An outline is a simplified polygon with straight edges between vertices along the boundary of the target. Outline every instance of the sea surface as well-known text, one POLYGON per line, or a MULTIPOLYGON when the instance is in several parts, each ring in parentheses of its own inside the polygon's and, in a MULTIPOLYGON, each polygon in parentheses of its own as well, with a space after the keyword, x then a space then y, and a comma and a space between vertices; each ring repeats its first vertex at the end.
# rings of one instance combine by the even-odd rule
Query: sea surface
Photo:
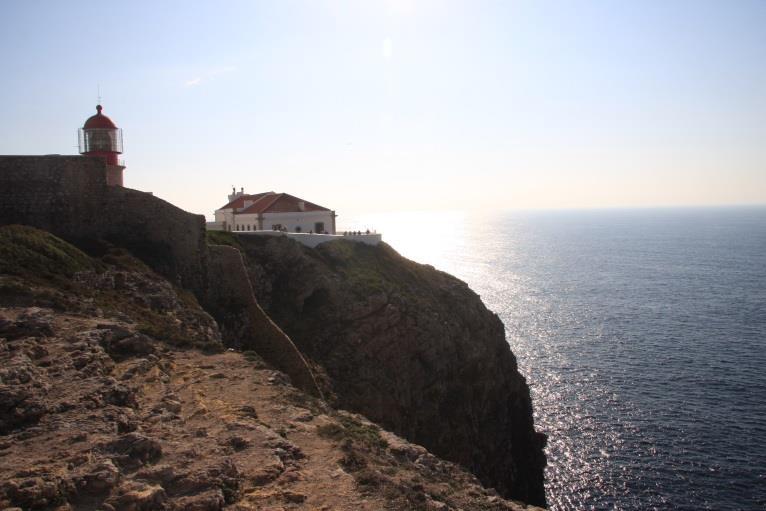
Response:
POLYGON ((504 322, 509 343, 531 388, 537 428, 548 434, 546 487, 551 510, 766 510, 766 208, 736 208, 517 212, 479 215, 455 213, 403 213, 338 220, 342 229, 377 229, 388 243, 407 257, 448 272, 466 281, 504 322))

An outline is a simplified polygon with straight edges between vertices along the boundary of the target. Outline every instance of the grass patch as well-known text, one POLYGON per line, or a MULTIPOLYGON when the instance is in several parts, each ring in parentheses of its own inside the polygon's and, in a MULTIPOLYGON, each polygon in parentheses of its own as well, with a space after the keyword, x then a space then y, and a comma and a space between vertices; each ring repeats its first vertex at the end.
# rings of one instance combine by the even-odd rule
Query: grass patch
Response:
POLYGON ((347 240, 337 240, 332 243, 323 245, 321 251, 332 259, 338 261, 347 261, 353 257, 357 243, 347 240))
POLYGON ((135 257, 126 250, 118 247, 109 247, 101 257, 101 261, 122 270, 146 274, 153 272, 144 262, 135 257))
POLYGON ((206 231, 206 239, 208 244, 213 245, 224 245, 231 246, 243 251, 243 248, 236 236, 232 233, 225 231, 206 231))
POLYGON ((377 271, 368 267, 353 267, 345 274, 352 288, 358 295, 364 297, 378 293, 390 291, 390 285, 386 279, 377 271))
POLYGON ((21 307, 40 306, 57 310, 67 310, 72 308, 74 299, 69 293, 65 293, 53 288, 31 285, 27 280, 23 280, 17 277, 2 275, 0 278, 0 306, 9 307, 21 307))
POLYGON ((255 351, 250 350, 246 350, 242 352, 243 358, 247 361, 251 363, 254 369, 262 369, 270 367, 259 354, 255 351))
POLYGON ((247 350, 242 352, 244 358, 249 361, 251 362, 255 362, 260 361, 262 360, 260 356, 255 351, 249 350, 247 350))
POLYGON ((337 415, 338 423, 332 423, 321 426, 317 429, 318 435, 338 441, 348 439, 361 444, 372 449, 379 450, 387 448, 388 444, 381 436, 379 427, 372 424, 366 424, 352 417, 344 415, 337 415))
POLYGON ((17 225, 0 226, 0 273, 15 275, 36 281, 52 281, 60 285, 68 281, 77 272, 90 270, 94 271, 102 269, 101 265, 96 262, 80 250, 51 234, 47 232, 27 226, 17 225))
POLYGON ((351 290, 357 297, 364 298, 372 294, 384 293, 389 294, 395 290, 400 279, 401 265, 397 263, 392 265, 390 260, 391 258, 383 246, 371 246, 360 243, 344 240, 340 240, 321 245, 316 249, 326 263, 335 271, 342 275, 351 290))
POLYGON ((296 406, 304 408, 308 410, 315 415, 316 415, 326 412, 326 407, 322 406, 321 401, 315 397, 311 396, 300 390, 295 389, 288 392, 285 396, 286 401, 296 406))

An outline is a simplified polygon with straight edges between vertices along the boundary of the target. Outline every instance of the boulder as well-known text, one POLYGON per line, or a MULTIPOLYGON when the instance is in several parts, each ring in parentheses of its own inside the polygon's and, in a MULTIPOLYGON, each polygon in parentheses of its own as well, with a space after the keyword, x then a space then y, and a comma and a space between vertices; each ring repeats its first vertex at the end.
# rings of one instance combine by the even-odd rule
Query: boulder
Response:
POLYGON ((0 384, 0 434, 5 434, 15 429, 36 424, 41 418, 49 412, 49 407, 40 390, 30 387, 12 386, 0 384))
POLYGON ((14 479, 5 482, 2 486, 2 491, 8 501, 14 506, 18 506, 26 510, 39 510, 52 508, 65 502, 65 492, 60 480, 48 474, 42 476, 14 479))
POLYGON ((121 436, 114 440, 108 443, 104 446, 107 451, 119 455, 116 459, 121 465, 132 466, 141 465, 146 463, 155 461, 162 456, 162 449, 161 445, 158 441, 136 432, 132 432, 121 436))
POLYGON ((162 508, 167 498, 165 491, 160 485, 152 485, 131 481, 123 484, 119 489, 117 494, 106 501, 107 504, 120 511, 154 511, 162 508))
POLYGON ((174 501, 171 509, 175 511, 219 511, 223 509, 226 503, 222 490, 218 488, 214 488, 195 495, 184 496, 175 500, 174 501))

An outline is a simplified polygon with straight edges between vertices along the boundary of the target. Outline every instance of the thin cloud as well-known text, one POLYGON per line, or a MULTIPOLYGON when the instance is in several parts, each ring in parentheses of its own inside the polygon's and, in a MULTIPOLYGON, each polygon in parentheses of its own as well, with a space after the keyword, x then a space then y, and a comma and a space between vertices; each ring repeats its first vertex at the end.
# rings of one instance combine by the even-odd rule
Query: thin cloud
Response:
POLYGON ((215 68, 207 71, 202 75, 186 81, 184 84, 185 87, 190 87, 197 86, 204 82, 210 81, 221 75, 227 74, 233 72, 237 69, 235 66, 227 66, 225 67, 215 68))

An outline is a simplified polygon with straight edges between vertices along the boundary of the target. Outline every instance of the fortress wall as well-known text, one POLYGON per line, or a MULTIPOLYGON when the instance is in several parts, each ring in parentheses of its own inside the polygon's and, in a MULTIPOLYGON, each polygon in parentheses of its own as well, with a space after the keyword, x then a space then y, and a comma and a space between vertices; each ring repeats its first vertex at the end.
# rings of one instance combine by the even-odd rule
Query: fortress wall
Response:
POLYGON ((120 187, 108 187, 99 206, 100 214, 95 222, 96 227, 102 238, 116 245, 125 247, 175 284, 194 291, 199 297, 207 293, 207 244, 205 236, 205 216, 189 213, 149 193, 120 187))
POLYGON ((101 159, 78 156, 0 156, 0 224, 26 224, 46 230, 75 243, 85 239, 102 239, 129 250, 174 283, 203 294, 206 290, 207 280, 205 273, 206 249, 204 217, 186 212, 148 193, 125 188, 106 186, 106 163, 101 159))
POLYGON ((49 230, 62 237, 68 237, 89 230, 92 225, 84 219, 90 219, 98 214, 98 205, 105 192, 105 162, 96 159, 77 156, 0 156, 0 224, 25 224, 49 230))

